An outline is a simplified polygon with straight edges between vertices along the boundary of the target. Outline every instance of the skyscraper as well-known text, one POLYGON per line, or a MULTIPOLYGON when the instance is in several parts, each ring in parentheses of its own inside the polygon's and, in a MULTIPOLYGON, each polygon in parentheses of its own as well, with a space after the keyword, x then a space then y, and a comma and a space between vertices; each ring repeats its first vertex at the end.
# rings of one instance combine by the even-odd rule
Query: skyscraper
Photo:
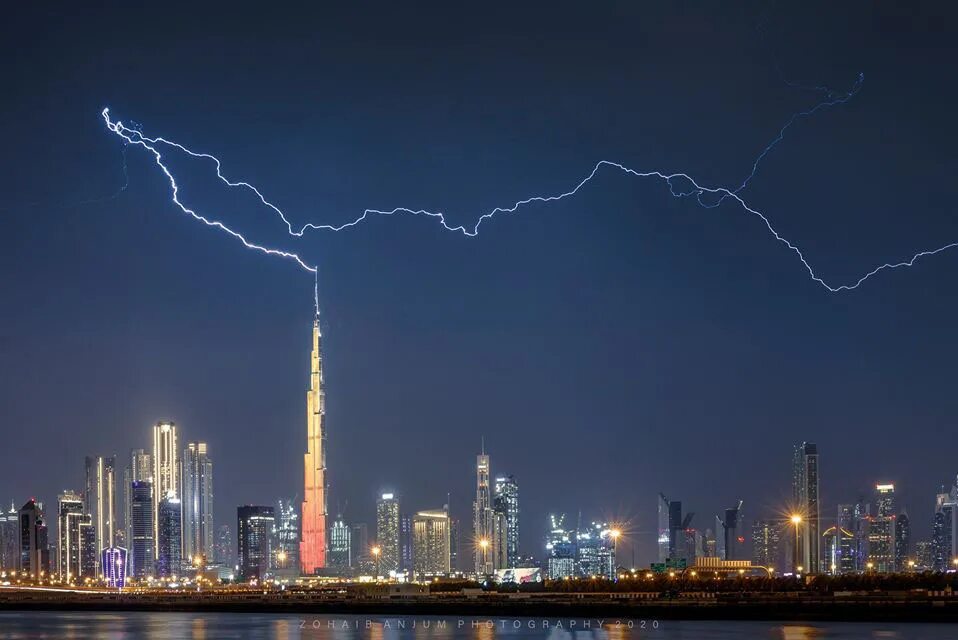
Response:
POLYGON ((346 524, 341 515, 338 515, 331 528, 330 541, 330 550, 328 560, 328 566, 336 570, 338 576, 343 576, 347 575, 352 565, 351 550, 351 528, 346 524))
POLYGON ((910 552, 911 533, 910 526, 910 520, 906 512, 904 511, 896 515, 895 526, 895 563, 897 572, 906 570, 910 552))
POLYGON ((326 524, 327 510, 325 400, 321 348, 321 337, 318 311, 313 323, 311 361, 310 387, 307 393, 307 449, 305 456, 304 500, 302 507, 302 540, 300 546, 300 556, 303 574, 311 575, 326 566, 326 524))
POLYGON ((519 491, 514 475, 499 476, 495 479, 494 490, 494 508, 505 515, 505 547, 503 555, 505 559, 502 568, 516 568, 519 563, 519 491))
POLYGON ((958 480, 949 492, 943 485, 936 497, 936 502, 933 526, 932 547, 932 563, 935 571, 945 571, 952 568, 953 559, 958 557, 958 504, 958 480))
POLYGON ((212 509, 213 495, 212 462, 208 456, 206 442, 188 443, 183 451, 182 466, 182 515, 183 537, 183 558, 188 562, 194 562, 197 557, 212 559, 213 543, 213 513, 212 509))
POLYGON ((380 555, 378 561, 380 574, 387 577, 391 571, 396 573, 400 568, 400 510, 399 499, 392 493, 383 493, 377 503, 377 544, 380 550, 380 555))
POLYGON ((548 554, 547 567, 548 578, 554 580, 575 576, 576 552, 576 545, 571 536, 570 532, 565 529, 564 522, 565 515, 549 515, 550 531, 546 540, 546 550, 548 554))
POLYGON ((84 496, 85 512, 91 515, 95 536, 95 563, 99 563, 100 551, 104 548, 113 546, 115 542, 117 509, 119 496, 116 483, 115 456, 86 456, 85 461, 86 486, 84 496))
POLYGON ((493 550, 494 518, 492 509, 490 485, 490 460, 483 447, 482 453, 477 456, 476 475, 477 479, 476 496, 474 503, 474 537, 476 545, 475 550, 475 573, 482 575, 488 575, 494 572, 493 550))
POLYGON ((237 560, 233 550, 233 539, 230 526, 225 524, 218 526, 215 547, 215 561, 226 566, 233 566, 237 560))
POLYGON ((723 522, 722 520, 724 542, 723 546, 725 551, 724 560, 739 560, 744 559, 744 538, 740 537, 738 532, 740 524, 742 523, 742 513, 741 513, 743 501, 740 500, 736 507, 725 510, 723 522))
POLYGON ((816 574, 821 572, 821 563, 820 540, 821 536, 820 519, 818 463, 817 444, 804 442, 795 447, 793 453, 793 501, 802 522, 797 525, 799 529, 797 557, 804 573, 816 574))
POLYGON ((112 588, 117 588, 122 589, 125 585, 128 567, 128 553, 125 548, 111 547, 102 551, 100 563, 103 575, 108 585, 112 588))
POLYGON ((239 576, 242 581, 259 580, 265 577, 272 567, 273 550, 274 544, 272 533, 275 526, 275 513, 273 507, 265 506, 248 505, 237 508, 237 519, 239 567, 239 576))
POLYGON ((175 423, 168 421, 160 421, 153 428, 153 453, 152 457, 153 467, 152 479, 154 518, 154 539, 157 543, 155 553, 159 553, 159 533, 160 515, 159 510, 161 501, 169 497, 178 498, 179 494, 177 432, 175 423))
POLYGON ((124 482, 123 493, 124 499, 123 512, 124 516, 122 526, 125 530, 128 545, 132 545, 132 516, 131 512, 132 500, 132 482, 151 480, 153 471, 151 454, 142 449, 132 449, 124 471, 124 482))
POLYGON ((91 541, 92 525, 91 516, 85 513, 82 497, 73 491, 66 491, 58 496, 57 516, 58 520, 58 550, 57 572, 61 579, 68 582, 75 582, 79 579, 87 577, 95 577, 95 559, 93 566, 89 564, 91 550, 87 548, 90 544, 95 545, 95 538, 91 541))
POLYGON ((0 570, 11 571, 17 571, 19 566, 19 547, 20 543, 19 532, 19 515, 12 502, 9 510, 5 512, 0 509, 0 570))
POLYGON ((169 496, 160 501, 158 515, 159 519, 157 545, 157 575, 165 577, 179 575, 183 569, 182 556, 182 505, 180 500, 175 497, 169 496))
POLYGON ((753 522, 752 533, 753 561, 755 565, 771 568, 779 567, 781 534, 782 524, 773 520, 757 520, 753 522))
POLYGON ((894 572, 896 568, 895 561, 895 521, 894 484, 877 484, 876 489, 877 515, 871 518, 868 535, 868 561, 874 571, 881 573, 894 572))
POLYGON ((579 529, 576 533, 576 574, 582 578, 600 577, 611 579, 615 577, 614 547, 615 543, 611 528, 605 523, 592 522, 589 527, 579 529))
POLYGON ((132 566, 128 572, 139 579, 154 575, 155 567, 155 530, 154 520, 153 489, 151 480, 140 480, 131 482, 131 492, 130 541, 131 548, 130 559, 132 566))
POLYGON ((20 554, 19 565, 19 571, 27 573, 35 579, 49 572, 50 559, 47 527, 44 521, 42 506, 32 498, 19 509, 19 537, 20 541, 19 550, 20 554))
POLYGON ((422 580, 430 577, 449 574, 450 570, 450 532, 448 512, 444 509, 417 512, 413 518, 414 575, 416 579, 422 580))
POLYGON ((301 565, 299 556, 300 548, 299 514, 293 500, 285 500, 279 499, 275 513, 276 523, 275 541, 277 549, 277 556, 276 569, 288 574, 298 572, 301 565))
POLYGON ((366 523, 354 523, 351 527, 351 559, 352 567, 359 568, 361 561, 368 560, 370 553, 370 549, 368 533, 368 527, 366 523))

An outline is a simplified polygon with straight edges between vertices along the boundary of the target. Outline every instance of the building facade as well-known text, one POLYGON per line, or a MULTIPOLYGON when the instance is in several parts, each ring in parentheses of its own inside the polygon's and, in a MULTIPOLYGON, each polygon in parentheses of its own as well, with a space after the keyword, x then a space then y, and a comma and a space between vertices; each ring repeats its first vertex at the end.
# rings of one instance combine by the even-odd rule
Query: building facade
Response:
POLYGON ((265 578, 272 568, 274 545, 272 532, 275 526, 275 512, 272 506, 264 506, 249 505, 237 507, 237 545, 239 560, 239 579, 243 581, 260 580, 265 578))
POLYGON ((377 502, 377 515, 376 544, 380 551, 377 561, 380 575, 388 576, 390 572, 398 572, 400 568, 400 505, 398 497, 392 493, 383 493, 377 502))
POLYGON ((154 539, 157 543, 155 547, 155 553, 159 554, 159 543, 160 503, 167 498, 179 498, 179 468, 178 459, 177 428, 174 422, 168 421, 162 421, 153 426, 153 451, 152 455, 153 471, 152 475, 154 539))
POLYGON ((414 578, 421 581, 432 577, 448 575, 450 571, 450 534, 449 517, 447 511, 443 510, 430 510, 417 512, 413 517, 414 578))
POLYGON ((346 523, 340 514, 335 520, 331 528, 330 539, 330 546, 328 560, 328 566, 336 571, 338 576, 344 576, 349 574, 352 565, 351 529, 346 523))
POLYGON ((519 502, 519 488, 513 475, 496 477, 494 487, 494 510, 504 515, 505 521, 503 536, 496 536, 504 538, 503 551, 499 554, 501 565, 497 568, 514 568, 518 566, 520 554, 519 545, 519 523, 520 519, 519 502))
POLYGON ((300 558, 303 574, 310 576, 326 566, 327 514, 325 395, 322 365, 321 337, 318 312, 313 323, 310 381, 310 387, 307 393, 307 450, 304 457, 305 472, 304 483, 304 500, 302 506, 302 537, 300 545, 300 558))
POLYGON ((151 454, 143 449, 132 449, 124 470, 123 495, 123 515, 122 526, 126 539, 126 543, 132 550, 132 492, 133 482, 147 481, 151 480, 153 471, 151 454))
POLYGON ((206 442, 187 443, 183 451, 181 474, 183 543, 182 554, 184 559, 195 564, 200 558, 211 560, 213 555, 214 534, 213 515, 213 477, 212 462, 209 457, 206 442))
POLYGON ((494 571, 494 520, 490 482, 490 457, 483 452, 477 456, 476 471, 476 494, 473 513, 475 549, 475 572, 479 575, 491 575, 494 571))
POLYGON ((182 502, 176 497, 169 496, 160 501, 158 514, 157 563, 156 561, 157 575, 164 577, 170 577, 181 575, 183 569, 182 546, 182 502))
POLYGON ((754 520, 752 529, 753 564, 772 569, 780 566, 780 550, 782 522, 773 520, 754 520))
POLYGON ((155 562, 156 554, 153 497, 153 488, 151 480, 140 480, 131 482, 131 513, 129 526, 130 532, 129 538, 131 547, 129 560, 132 565, 129 569, 129 574, 139 579, 143 579, 155 575, 155 562))
POLYGON ((795 447, 793 453, 793 496, 794 506, 801 519, 798 529, 796 556, 799 566, 803 566, 803 573, 816 574, 821 572, 821 536, 819 492, 819 457, 816 444, 804 442, 795 447))
POLYGON ((95 563, 99 565, 100 550, 114 545, 117 532, 117 519, 120 495, 118 489, 115 456, 86 456, 85 461, 85 485, 84 500, 86 513, 91 514, 95 540, 95 563))

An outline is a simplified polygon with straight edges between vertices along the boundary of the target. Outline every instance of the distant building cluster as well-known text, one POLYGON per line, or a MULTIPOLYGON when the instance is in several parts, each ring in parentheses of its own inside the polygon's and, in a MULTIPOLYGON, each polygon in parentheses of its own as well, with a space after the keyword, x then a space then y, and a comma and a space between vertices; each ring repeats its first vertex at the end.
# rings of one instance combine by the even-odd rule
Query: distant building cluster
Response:
MULTIPOLYGON (((34 499, 0 512, 0 571, 69 584, 97 583, 122 588, 129 580, 172 584, 184 580, 230 580, 250 582, 331 576, 423 581, 452 576, 499 581, 613 579, 636 566, 621 567, 618 548, 625 524, 550 514, 543 546, 535 554, 520 554, 520 490, 515 476, 494 472, 484 441, 476 458, 471 533, 450 512, 449 498, 438 508, 410 509, 395 490, 380 493, 375 503, 375 523, 351 522, 341 513, 328 520, 325 398, 318 317, 313 325, 304 464, 303 499, 282 498, 270 505, 239 505, 235 523, 213 522, 213 464, 205 441, 180 444, 177 424, 166 419, 152 426, 152 447, 132 450, 123 460, 115 455, 85 456, 81 488, 61 492, 49 517, 42 502, 34 499)), ((741 500, 704 520, 683 509, 683 502, 660 492, 656 499, 655 557, 649 568, 655 573, 701 569, 742 571, 758 566, 776 574, 844 574, 958 570, 958 481, 935 494, 931 540, 912 541, 910 516, 897 500, 894 483, 878 482, 868 497, 841 503, 829 514, 820 501, 818 446, 804 441, 793 448, 791 458, 791 503, 783 510, 747 521, 741 500)))

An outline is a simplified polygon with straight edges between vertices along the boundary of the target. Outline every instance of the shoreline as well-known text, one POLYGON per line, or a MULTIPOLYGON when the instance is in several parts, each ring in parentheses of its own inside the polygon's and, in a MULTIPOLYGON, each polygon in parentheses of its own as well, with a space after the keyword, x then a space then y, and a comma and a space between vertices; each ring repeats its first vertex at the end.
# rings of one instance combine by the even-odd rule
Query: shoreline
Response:
POLYGON ((771 594, 738 594, 721 598, 680 598, 670 599, 624 597, 633 594, 591 594, 587 597, 570 598, 565 594, 540 594, 535 597, 475 598, 456 597, 376 598, 353 599, 314 597, 309 594, 195 594, 128 594, 108 592, 58 593, 27 591, 2 591, 0 595, 0 611, 119 611, 213 613, 252 613, 321 616, 353 615, 373 617, 399 617, 478 618, 486 620, 528 618, 568 620, 583 619, 612 621, 621 620, 714 620, 822 622, 958 622, 958 597, 917 597, 903 598, 880 594, 850 598, 827 596, 805 597, 781 597, 771 594))

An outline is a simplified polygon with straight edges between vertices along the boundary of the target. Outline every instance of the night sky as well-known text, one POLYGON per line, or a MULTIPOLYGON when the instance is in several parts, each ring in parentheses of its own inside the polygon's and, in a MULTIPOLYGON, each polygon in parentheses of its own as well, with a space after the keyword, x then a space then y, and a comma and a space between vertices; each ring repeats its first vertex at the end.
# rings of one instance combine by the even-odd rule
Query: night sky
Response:
MULTIPOLYGON (((232 239, 189 219, 171 204, 168 183, 143 148, 127 148, 129 185, 124 191, 123 144, 103 126, 99 110, 222 159, 228 176, 253 182, 297 224, 349 222, 367 208, 426 207, 470 226, 489 208, 571 188, 603 158, 641 170, 684 171, 708 185, 737 185, 792 113, 813 107, 822 94, 792 85, 825 85, 842 94, 864 72, 864 87, 851 101, 795 122, 744 193, 831 283, 853 282, 877 265, 958 240, 954 63, 958 52, 958 7, 944 3, 746 3, 418 5, 397 3, 302 11, 267 3, 251 9, 158 3, 97 8, 43 2, 7 7, 0 25, 0 142, 0 501, 36 496, 52 506, 63 488, 82 488, 83 456, 149 447, 151 424, 164 417, 179 423, 181 441, 206 440, 214 463, 216 521, 235 525, 235 506, 301 495, 312 300, 312 276, 290 262, 248 251, 232 239)), ((895 482, 919 539, 929 537, 935 490, 955 476, 958 249, 876 276, 851 293, 832 294, 810 280, 803 266, 758 220, 730 202, 711 210, 672 196, 663 182, 604 171, 575 197, 492 220, 475 239, 446 232, 432 219, 379 217, 347 231, 289 238, 280 220, 249 195, 217 184, 211 163, 170 156, 187 202, 262 242, 292 250, 318 266, 327 392, 331 514, 372 523, 375 496, 384 489, 400 493, 406 511, 440 507, 451 492, 453 513, 469 525, 476 455, 483 435, 495 474, 515 473, 522 496, 522 552, 541 554, 547 513, 563 511, 589 519, 629 517, 639 561, 652 559, 657 492, 682 500, 703 530, 716 513, 743 498, 746 518, 774 515, 790 496, 791 445, 806 439, 819 443, 824 518, 883 481, 895 482)))

